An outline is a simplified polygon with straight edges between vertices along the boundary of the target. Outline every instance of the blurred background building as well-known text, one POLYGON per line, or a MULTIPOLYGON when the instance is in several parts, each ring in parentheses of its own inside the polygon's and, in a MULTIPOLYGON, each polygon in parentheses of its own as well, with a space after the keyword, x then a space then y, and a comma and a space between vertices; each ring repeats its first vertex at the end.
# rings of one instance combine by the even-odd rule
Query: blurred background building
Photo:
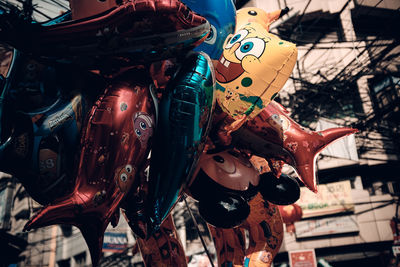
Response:
MULTIPOLYGON (((237 1, 239 5, 256 6, 268 11, 289 7, 290 12, 272 25, 271 30, 283 39, 296 43, 300 52, 294 72, 277 99, 291 112, 291 117, 304 126, 316 130, 339 126, 349 126, 359 129, 360 133, 336 143, 322 153, 318 159, 319 194, 315 195, 303 188, 301 198, 298 203, 303 209, 303 219, 286 229, 283 245, 275 260, 275 266, 289 266, 289 253, 294 251, 312 249, 315 253, 319 266, 350 266, 356 264, 367 266, 392 266, 400 245, 398 237, 398 213, 400 186, 400 2, 396 0, 255 0, 249 1, 237 1)), ((1 251, 10 256, 2 259, 3 267, 13 263, 19 266, 89 266, 90 255, 78 230, 74 227, 56 226, 27 233, 22 232, 23 225, 38 207, 30 198, 16 179, 3 174, 0 179, 0 219, 1 251)), ((173 215, 191 265, 195 266, 205 254, 198 233, 202 235, 211 253, 215 253, 206 225, 198 215, 195 202, 188 202, 199 224, 198 231, 182 201, 173 215)), ((106 247, 101 266, 142 266, 140 255, 131 256, 135 241, 126 223, 121 219, 118 228, 106 230, 110 247, 106 247)), ((68 9, 68 2, 64 0, 0 0, 0 5, 17 4, 36 20, 42 21, 55 16, 68 9)), ((8 50, 2 49, 0 70, 3 75, 7 67, 8 50)), ((296 176, 292 170, 287 168, 289 175, 296 176)))

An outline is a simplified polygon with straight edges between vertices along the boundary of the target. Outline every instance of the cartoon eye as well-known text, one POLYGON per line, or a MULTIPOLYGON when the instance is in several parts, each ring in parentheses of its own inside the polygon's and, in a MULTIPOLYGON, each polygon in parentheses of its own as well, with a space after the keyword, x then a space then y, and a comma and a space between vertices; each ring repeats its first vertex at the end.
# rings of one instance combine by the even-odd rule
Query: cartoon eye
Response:
POLYGON ((141 135, 141 131, 137 129, 135 129, 135 132, 138 137, 142 136, 141 135))
POLYGON ((248 34, 249 32, 247 30, 243 29, 239 31, 229 40, 228 41, 225 47, 225 49, 229 49, 230 48, 235 44, 242 41, 248 34))
POLYGON ((265 41, 259 38, 249 38, 247 39, 241 43, 241 45, 235 52, 236 57, 240 60, 242 60, 245 56, 250 55, 252 55, 258 58, 263 54, 265 47, 265 41))
POLYGON ((204 42, 210 45, 213 45, 215 42, 217 38, 218 33, 217 32, 216 28, 212 25, 211 26, 210 32, 208 36, 205 40, 204 42))
POLYGON ((129 173, 131 173, 133 169, 132 165, 129 164, 125 166, 125 170, 129 173))
POLYGON ((249 10, 251 11, 248 11, 248 14, 252 16, 257 16, 257 12, 253 10, 249 10))
POLYGON ((120 176, 120 180, 123 182, 126 182, 128 178, 128 177, 126 173, 122 173, 120 176))
POLYGON ((147 126, 144 122, 140 122, 140 124, 139 124, 141 129, 145 130, 147 127, 147 126))

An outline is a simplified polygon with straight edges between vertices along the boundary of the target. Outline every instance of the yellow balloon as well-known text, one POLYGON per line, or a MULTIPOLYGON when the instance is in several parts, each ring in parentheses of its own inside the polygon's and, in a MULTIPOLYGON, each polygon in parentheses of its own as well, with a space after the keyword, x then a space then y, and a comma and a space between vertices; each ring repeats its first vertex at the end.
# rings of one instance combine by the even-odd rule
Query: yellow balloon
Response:
POLYGON ((246 24, 251 22, 255 22, 260 24, 263 25, 269 32, 269 25, 273 22, 279 18, 282 10, 278 10, 270 13, 268 13, 263 10, 259 8, 251 7, 246 7, 248 8, 243 8, 237 11, 236 14, 236 29, 240 28, 246 24))
POLYGON ((292 43, 282 40, 278 37, 268 32, 269 24, 266 13, 259 9, 253 8, 250 10, 257 10, 258 18, 250 14, 248 10, 238 12, 238 27, 233 35, 229 35, 225 41, 224 46, 223 53, 216 67, 217 91, 217 100, 222 109, 235 119, 246 114, 248 119, 254 118, 274 98, 286 82, 290 75, 296 62, 297 56, 297 47, 292 43))

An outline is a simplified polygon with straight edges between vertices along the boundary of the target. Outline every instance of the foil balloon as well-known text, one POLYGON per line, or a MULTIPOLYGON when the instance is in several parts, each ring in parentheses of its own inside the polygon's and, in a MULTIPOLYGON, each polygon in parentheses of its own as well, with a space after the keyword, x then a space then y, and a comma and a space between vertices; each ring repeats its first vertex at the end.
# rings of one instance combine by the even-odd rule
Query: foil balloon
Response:
POLYGON ((244 192, 257 186, 259 182, 259 177, 258 172, 252 165, 247 155, 236 150, 230 150, 212 154, 204 153, 200 159, 198 165, 198 170, 203 172, 215 182, 227 189, 244 192))
POLYGON ((303 214, 302 209, 299 205, 295 204, 291 204, 291 205, 282 206, 278 206, 278 207, 284 223, 287 224, 292 224, 297 221, 301 220, 303 214))
POLYGON ((138 238, 137 243, 143 259, 144 265, 147 267, 157 266, 158 267, 167 267, 172 266, 181 267, 185 267, 187 266, 185 253, 182 244, 178 235, 171 215, 168 215, 161 225, 159 230, 153 233, 150 237, 146 239, 138 238))
POLYGON ((250 210, 249 206, 246 200, 240 195, 227 192, 218 194, 207 199, 208 198, 201 199, 199 202, 199 212, 203 219, 212 225, 222 228, 231 228, 235 227, 240 224, 248 217, 250 210))
POLYGON ((149 195, 148 209, 152 222, 156 228, 167 215, 176 201, 183 187, 191 177, 204 146, 208 134, 211 118, 215 103, 214 94, 215 79, 213 75, 211 61, 205 53, 191 53, 182 64, 180 70, 168 84, 159 107, 159 119, 157 127, 155 142, 152 151, 150 168, 149 195))
POLYGON ((236 267, 243 266, 243 261, 245 253, 245 244, 246 236, 243 230, 237 227, 229 229, 218 228, 209 224, 208 223, 208 227, 213 239, 216 250, 217 258, 218 262, 218 266, 229 266, 236 267))
POLYGON ((259 24, 264 25, 269 32, 269 27, 271 23, 275 21, 284 15, 288 13, 289 9, 290 8, 287 8, 268 13, 263 10, 259 8, 253 7, 245 7, 247 8, 242 8, 237 11, 236 14, 236 29, 238 29, 249 23, 251 23, 255 22, 259 24))
POLYGON ((276 36, 268 32, 269 24, 259 23, 261 21, 254 21, 246 24, 239 28, 237 27, 234 34, 229 36, 224 43, 223 53, 216 67, 217 91, 217 100, 222 109, 235 119, 239 119, 246 115, 249 120, 256 117, 261 111, 277 94, 286 82, 294 67, 297 57, 297 49, 295 45, 289 42, 281 40, 276 36))
POLYGON ((278 207, 264 200, 259 193, 249 202, 251 209, 249 216, 239 227, 232 229, 223 229, 208 225, 211 233, 213 237, 216 248, 218 261, 218 266, 270 266, 274 257, 279 251, 283 238, 283 226, 278 207), (245 230, 249 233, 248 238, 248 242, 246 242, 246 237, 245 230), (249 244, 246 249, 246 243, 249 244))
POLYGON ((226 228, 234 227, 242 223, 248 217, 250 210, 248 201, 257 194, 257 187, 259 183, 259 176, 258 172, 251 164, 248 158, 237 151, 232 150, 211 154, 203 153, 199 161, 198 168, 192 182, 189 187, 190 195, 199 201, 199 211, 202 217, 209 223, 217 227, 226 228))
POLYGON ((262 174, 260 178, 260 182, 258 188, 264 199, 274 204, 279 205, 288 205, 293 203, 297 201, 300 197, 300 187, 296 180, 284 174, 280 175, 280 178, 276 177, 273 173, 269 172, 269 173, 262 174))
POLYGON ((103 95, 101 95, 89 113, 89 118, 81 140, 81 151, 75 187, 71 194, 55 201, 41 209, 25 226, 25 230, 56 224, 69 224, 79 227, 90 249, 93 265, 96 266, 100 257, 104 232, 110 221, 114 218, 113 214, 119 211, 119 204, 135 182, 137 173, 141 171, 141 166, 146 158, 150 147, 149 143, 155 127, 154 118, 154 106, 148 85, 150 79, 143 70, 128 71, 116 78, 103 95))
POLYGON ((72 19, 75 20, 91 17, 107 11, 114 8, 118 7, 117 2, 118 1, 112 0, 95 1, 91 1, 85 0, 86 1, 78 0, 69 0, 69 3, 72 15, 72 19))
MULTIPOLYGON (((45 24, 32 24, 12 14, 3 13, 0 17, 0 39, 21 51, 29 53, 48 59, 65 62, 71 62, 90 68, 98 68, 118 69, 124 66, 158 60, 175 56, 181 53, 185 53, 203 41, 209 33, 210 26, 206 19, 194 13, 178 0, 150 0, 142 1, 136 0, 126 2, 116 7, 94 16, 65 22, 45 24)), ((86 1, 74 1, 75 6, 79 4, 86 1)), ((96 6, 103 5, 97 2, 96 6)), ((107 9, 101 6, 100 10, 107 9)))
POLYGON ((297 221, 301 220, 302 216, 303 216, 302 209, 299 205, 295 204, 291 204, 291 205, 282 206, 278 206, 284 223, 286 224, 286 232, 293 233, 295 232, 295 227, 294 223, 297 221))
POLYGON ((86 111, 84 98, 81 93, 61 92, 58 69, 44 65, 14 50, 13 63, 2 92, 1 115, 1 124, 0 169, 17 177, 32 198, 41 204, 46 204, 66 195, 72 191, 74 179, 74 164, 76 160, 76 151, 79 147, 79 136, 86 111))
POLYGON ((259 194, 250 202, 251 212, 247 220, 241 227, 249 232, 249 246, 245 253, 245 265, 247 261, 250 266, 258 267, 259 266, 270 266, 274 258, 279 251, 283 238, 283 223, 277 206, 264 200, 259 194))
POLYGON ((202 51, 209 55, 212 60, 218 60, 222 54, 223 44, 225 40, 228 35, 233 33, 235 26, 236 11, 234 4, 232 0, 221 0, 217 1, 209 0, 183 0, 182 2, 186 4, 189 8, 207 19, 211 26, 210 32, 204 42, 194 49, 196 51, 202 51))
MULTIPOLYGON (((143 239, 147 238, 147 221, 148 221, 145 210, 146 206, 145 207, 146 202, 145 201, 147 193, 147 185, 146 176, 144 172, 138 174, 138 186, 131 189, 129 193, 121 204, 121 209, 124 216, 130 227, 135 234, 139 237, 143 239)), ((142 169, 145 170, 149 167, 147 162, 142 169)))
POLYGON ((232 134, 233 139, 232 142, 236 147, 250 151, 256 155, 261 156, 267 159, 272 158, 282 160, 289 165, 293 166, 299 177, 308 188, 313 192, 317 192, 315 166, 315 161, 318 154, 328 145, 338 139, 357 132, 357 129, 347 128, 334 128, 316 132, 308 130, 302 127, 289 117, 287 111, 278 103, 272 101, 257 117, 249 121, 241 128, 232 134))

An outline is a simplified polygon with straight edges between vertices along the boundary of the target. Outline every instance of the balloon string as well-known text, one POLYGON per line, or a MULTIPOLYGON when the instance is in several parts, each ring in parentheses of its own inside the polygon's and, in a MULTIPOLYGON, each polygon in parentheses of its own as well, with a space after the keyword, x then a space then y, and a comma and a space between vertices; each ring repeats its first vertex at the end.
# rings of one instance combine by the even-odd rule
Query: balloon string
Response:
POLYGON ((202 236, 196 220, 188 204, 185 196, 184 195, 183 199, 187 208, 188 211, 195 226, 199 236, 202 244, 209 259, 212 267, 215 267, 210 253, 208 250, 204 240, 202 236))

